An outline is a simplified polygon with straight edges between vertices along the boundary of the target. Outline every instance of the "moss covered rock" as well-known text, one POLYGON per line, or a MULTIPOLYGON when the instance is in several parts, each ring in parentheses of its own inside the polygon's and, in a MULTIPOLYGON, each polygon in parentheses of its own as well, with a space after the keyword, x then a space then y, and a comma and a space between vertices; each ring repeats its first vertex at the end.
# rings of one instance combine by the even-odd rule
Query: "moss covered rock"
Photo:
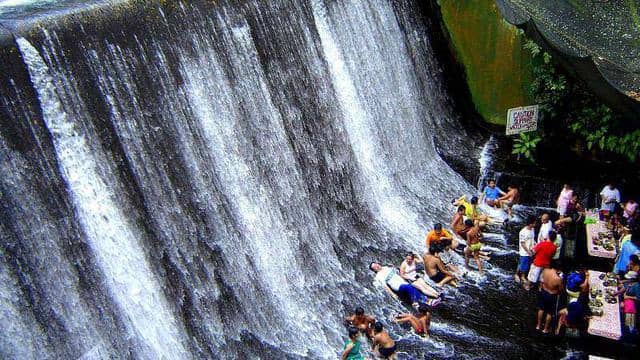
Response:
POLYGON ((467 81, 476 109, 486 121, 496 124, 505 124, 507 108, 533 104, 528 88, 533 73, 529 52, 523 48, 525 38, 516 27, 504 21, 494 0, 439 0, 443 21, 450 38, 452 47, 457 60, 465 69, 467 81))

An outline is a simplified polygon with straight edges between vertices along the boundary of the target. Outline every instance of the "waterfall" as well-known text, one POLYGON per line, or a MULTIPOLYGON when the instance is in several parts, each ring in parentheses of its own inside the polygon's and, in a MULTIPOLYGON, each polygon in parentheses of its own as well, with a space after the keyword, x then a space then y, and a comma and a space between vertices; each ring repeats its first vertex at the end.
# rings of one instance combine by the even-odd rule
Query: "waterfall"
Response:
POLYGON ((148 349, 144 353, 149 359, 158 357, 177 358, 186 356, 174 318, 160 292, 160 287, 152 275, 135 231, 131 227, 114 199, 115 195, 102 177, 103 172, 98 165, 98 161, 64 110, 48 73, 48 68, 34 47, 25 38, 18 38, 17 43, 28 69, 42 108, 45 122, 53 140, 61 173, 72 196, 78 218, 82 225, 88 241, 108 282, 111 295, 126 316, 128 331, 142 342, 141 346, 148 349))
MULTIPOLYGON (((1 358, 103 358, 107 353, 117 358, 335 358, 344 340, 343 316, 359 303, 391 326, 388 313, 404 310, 372 285, 367 266, 371 260, 398 263, 404 251, 422 252, 425 235, 434 222, 449 223, 452 199, 475 189, 439 157, 434 139, 465 142, 442 130, 445 126, 460 127, 443 86, 444 78, 430 46, 431 27, 415 1, 310 1, 150 2, 128 10, 134 19, 116 13, 109 21, 91 22, 91 16, 104 16, 104 10, 89 9, 74 18, 54 21, 20 37, 1 59, 13 71, 0 74, 0 88, 5 126, 0 134, 1 170, 9 175, 0 180, 4 203, 0 234, 0 304, 8 310, 0 315, 0 326, 11 329, 12 336, 0 339, 1 358)), ((462 352, 478 351, 472 338, 479 321, 472 317, 450 319, 436 331, 454 338, 462 352)), ((416 345, 417 353, 435 352, 441 343, 416 345)), ((451 306, 479 306, 477 297, 459 295, 465 301, 451 306)), ((499 334, 482 334, 484 344, 502 344, 499 334)), ((460 156, 471 161, 475 148, 458 148, 460 156)), ((504 277, 497 275, 485 281, 501 283, 504 277)), ((448 345, 442 356, 456 351, 448 345)))

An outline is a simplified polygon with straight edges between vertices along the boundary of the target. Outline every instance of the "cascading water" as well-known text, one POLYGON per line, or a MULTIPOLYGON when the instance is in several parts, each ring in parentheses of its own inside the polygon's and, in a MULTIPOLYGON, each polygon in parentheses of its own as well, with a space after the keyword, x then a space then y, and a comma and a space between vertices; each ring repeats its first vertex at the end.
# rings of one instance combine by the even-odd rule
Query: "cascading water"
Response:
POLYGON ((504 312, 503 298, 518 299, 507 270, 496 267, 450 294, 454 299, 435 313, 433 337, 428 341, 419 340, 388 320, 391 314, 405 309, 371 285, 368 261, 398 262, 405 250, 422 251, 424 236, 435 221, 449 222, 451 199, 475 189, 438 157, 434 139, 456 136, 441 130, 457 124, 443 87, 444 78, 428 41, 432 30, 415 1, 327 1, 289 1, 156 2, 124 9, 139 22, 125 16, 96 24, 86 14, 18 38, 0 60, 13 70, 1 74, 2 131, 0 136, 3 212, 0 230, 0 325, 7 330, 0 338, 0 356, 4 358, 287 358, 335 358, 344 340, 343 315, 360 303, 389 326, 402 351, 416 356, 492 358, 496 348, 515 355, 548 351, 522 343, 522 319, 513 314, 496 328, 489 313, 504 312))

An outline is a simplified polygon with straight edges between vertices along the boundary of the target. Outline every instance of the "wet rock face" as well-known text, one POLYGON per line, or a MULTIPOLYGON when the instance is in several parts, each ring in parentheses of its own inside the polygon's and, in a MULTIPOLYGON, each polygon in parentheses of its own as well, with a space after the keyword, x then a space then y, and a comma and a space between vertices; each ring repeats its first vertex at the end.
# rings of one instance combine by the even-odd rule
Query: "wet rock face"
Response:
POLYGON ((525 29, 530 36, 558 56, 562 63, 589 85, 593 92, 604 99, 609 105, 628 118, 637 128, 640 124, 637 119, 640 112, 640 104, 637 100, 637 94, 640 87, 640 78, 638 74, 640 70, 640 47, 636 41, 640 36, 640 24, 637 1, 600 1, 596 0, 576 1, 558 1, 552 2, 541 0, 524 1, 518 0, 496 0, 506 20, 525 29))
POLYGON ((475 107, 486 121, 493 124, 505 125, 507 109, 531 104, 532 100, 528 90, 533 74, 530 53, 522 47, 525 39, 518 27, 506 25, 494 0, 482 0, 473 2, 455 1, 439 1, 439 10, 442 14, 443 26, 446 30, 455 59, 462 65, 475 107))

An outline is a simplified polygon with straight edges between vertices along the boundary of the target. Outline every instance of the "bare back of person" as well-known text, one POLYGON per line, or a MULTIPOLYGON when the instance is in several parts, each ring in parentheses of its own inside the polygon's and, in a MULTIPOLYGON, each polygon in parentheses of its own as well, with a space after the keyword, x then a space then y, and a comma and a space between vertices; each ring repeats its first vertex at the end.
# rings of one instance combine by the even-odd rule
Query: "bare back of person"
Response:
POLYGON ((438 264, 442 262, 439 258, 433 255, 429 254, 428 254, 424 256, 425 266, 425 270, 428 276, 430 277, 435 276, 438 272, 438 264))
POLYGON ((395 344, 394 340, 392 339, 386 330, 384 330, 374 335, 374 339, 375 343, 384 348, 392 348, 395 344))
POLYGON ((551 268, 549 269, 544 269, 542 273, 542 279, 541 284, 542 288, 550 294, 554 295, 559 294, 562 289, 562 279, 558 273, 556 269, 551 268))
POLYGON ((513 189, 512 188, 511 193, 509 200, 510 200, 512 204, 518 204, 520 199, 520 194, 518 189, 513 189))
POLYGON ((470 245, 475 244, 480 242, 480 228, 477 226, 473 226, 467 233, 467 239, 468 245, 470 245))
POLYGON ((352 322, 353 326, 361 330, 366 331, 375 320, 374 318, 367 315, 355 315, 353 318, 352 322))

